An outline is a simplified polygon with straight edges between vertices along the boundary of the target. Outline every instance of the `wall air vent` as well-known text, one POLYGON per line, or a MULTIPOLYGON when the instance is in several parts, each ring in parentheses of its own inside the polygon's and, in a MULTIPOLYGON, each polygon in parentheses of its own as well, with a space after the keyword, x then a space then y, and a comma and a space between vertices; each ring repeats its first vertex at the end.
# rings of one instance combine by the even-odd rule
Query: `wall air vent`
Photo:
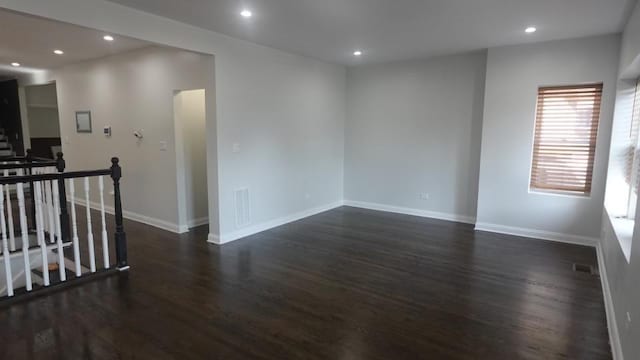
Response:
POLYGON ((239 228, 248 226, 251 222, 250 211, 250 207, 249 188, 241 188, 234 191, 235 203, 236 225, 239 228))

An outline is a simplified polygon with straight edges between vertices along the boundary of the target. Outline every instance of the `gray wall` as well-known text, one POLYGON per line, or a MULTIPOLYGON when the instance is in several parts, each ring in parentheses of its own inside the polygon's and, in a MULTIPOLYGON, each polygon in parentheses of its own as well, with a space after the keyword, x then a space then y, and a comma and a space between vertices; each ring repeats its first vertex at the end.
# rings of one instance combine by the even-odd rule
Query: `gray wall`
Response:
POLYGON ((488 54, 481 158, 477 226, 484 229, 508 231, 515 228, 518 233, 529 232, 535 236, 558 237, 573 241, 594 243, 599 238, 616 82, 616 76, 619 58, 619 35, 597 37, 490 49, 488 54), (529 191, 530 170, 532 155, 537 90, 540 86, 577 84, 604 82, 603 102, 596 151, 592 190, 590 197, 560 195, 529 191))
MULTIPOLYGON (((640 351, 640 238, 640 211, 636 211, 635 226, 632 241, 630 259, 627 261, 607 213, 603 217, 602 237, 600 247, 602 265, 607 280, 613 305, 612 311, 615 318, 615 324, 609 324, 617 327, 624 359, 637 359, 640 351), (627 312, 633 321, 628 323, 627 312)), ((640 4, 638 4, 624 32, 621 53, 620 82, 618 101, 616 112, 616 122, 623 121, 618 116, 631 116, 624 108, 628 106, 626 98, 628 91, 626 91, 640 74, 640 4), (623 81, 627 79, 631 81, 623 81)), ((609 169, 613 176, 608 180, 613 183, 618 182, 616 169, 609 169)), ((612 150, 612 156, 615 156, 616 146, 612 150)), ((611 166, 615 168, 617 164, 612 162, 611 166)), ((608 188, 607 197, 611 194, 608 188)), ((612 202, 609 198, 607 206, 612 202)))
POLYGON ((351 202, 414 209, 436 216, 472 222, 476 212, 477 187, 485 78, 486 56, 485 51, 418 61, 356 67, 348 70, 348 118, 346 127, 345 174, 345 199, 351 202), (421 199, 420 193, 429 193, 429 199, 421 199))
POLYGON ((45 84, 47 85, 30 86, 25 88, 26 100, 26 108, 27 112, 22 117, 28 120, 28 133, 23 135, 26 137, 37 138, 51 138, 60 137, 59 117, 57 103, 56 84, 45 84))

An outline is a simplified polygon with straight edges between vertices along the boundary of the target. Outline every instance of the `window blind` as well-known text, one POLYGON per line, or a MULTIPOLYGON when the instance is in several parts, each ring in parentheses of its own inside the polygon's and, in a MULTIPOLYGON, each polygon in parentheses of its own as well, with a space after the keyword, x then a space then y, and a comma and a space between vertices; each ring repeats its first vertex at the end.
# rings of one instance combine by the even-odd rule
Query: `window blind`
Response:
POLYGON ((586 195, 590 194, 602 96, 602 84, 591 84, 589 85, 549 87, 539 87, 536 116, 530 187, 534 189, 569 192, 586 195))

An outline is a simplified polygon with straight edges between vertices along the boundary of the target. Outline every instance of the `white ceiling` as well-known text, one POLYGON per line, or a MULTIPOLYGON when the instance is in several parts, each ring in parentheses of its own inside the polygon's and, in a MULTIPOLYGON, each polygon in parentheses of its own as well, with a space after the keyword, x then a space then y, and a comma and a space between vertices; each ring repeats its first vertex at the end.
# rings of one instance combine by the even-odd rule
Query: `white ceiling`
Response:
POLYGON ((544 41, 620 32, 635 0, 109 0, 128 6, 193 25, 287 51, 336 63, 353 64, 368 62, 383 62, 453 53, 504 45, 544 41), (251 19, 243 19, 238 14, 244 6, 251 9, 254 15, 251 19), (537 26, 538 32, 532 35, 525 34, 524 29, 530 25, 537 26), (352 54, 355 49, 362 49, 365 55, 356 61, 352 54))
POLYGON ((0 10, 0 22, 1 26, 0 35, 0 78, 11 78, 21 73, 58 68, 70 64, 102 57, 151 45, 147 42, 118 36, 113 42, 104 41, 102 32, 73 25, 15 13, 5 10, 0 10), (66 53, 61 56, 53 53, 54 49, 61 49, 66 53), (9 65, 13 62, 21 63, 22 67, 16 68, 9 65))

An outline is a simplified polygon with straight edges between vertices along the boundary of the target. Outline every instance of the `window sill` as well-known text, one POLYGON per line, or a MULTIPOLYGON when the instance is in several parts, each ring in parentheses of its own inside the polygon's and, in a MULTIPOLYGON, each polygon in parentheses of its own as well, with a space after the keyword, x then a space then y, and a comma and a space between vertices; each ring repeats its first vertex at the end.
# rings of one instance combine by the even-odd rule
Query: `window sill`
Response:
POLYGON ((631 248, 634 229, 635 221, 630 219, 610 217, 611 222, 613 226, 614 232, 623 253, 628 263, 630 262, 631 248))
POLYGON ((574 192, 555 190, 547 190, 534 188, 530 188, 529 191, 530 194, 549 196, 568 197, 572 198, 585 199, 590 199, 591 197, 590 193, 588 194, 574 192))

